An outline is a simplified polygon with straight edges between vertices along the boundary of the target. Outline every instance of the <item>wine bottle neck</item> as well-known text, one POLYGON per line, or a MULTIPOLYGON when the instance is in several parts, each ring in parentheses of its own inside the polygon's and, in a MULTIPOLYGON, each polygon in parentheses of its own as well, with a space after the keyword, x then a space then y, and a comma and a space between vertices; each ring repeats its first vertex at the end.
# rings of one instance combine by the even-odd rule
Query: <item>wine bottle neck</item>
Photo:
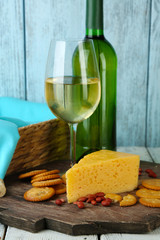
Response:
POLYGON ((86 0, 86 37, 102 37, 103 35, 103 0, 86 0))

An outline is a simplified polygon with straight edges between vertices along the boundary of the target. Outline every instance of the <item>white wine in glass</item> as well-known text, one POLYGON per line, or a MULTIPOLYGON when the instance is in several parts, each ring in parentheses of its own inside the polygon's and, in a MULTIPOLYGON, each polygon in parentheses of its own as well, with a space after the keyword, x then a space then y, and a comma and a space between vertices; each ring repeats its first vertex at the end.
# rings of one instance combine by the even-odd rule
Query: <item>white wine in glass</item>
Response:
POLYGON ((99 76, 98 68, 95 55, 94 46, 92 40, 82 41, 52 41, 51 42, 46 70, 45 87, 45 94, 47 103, 52 113, 69 124, 70 129, 71 141, 71 149, 70 153, 71 167, 75 162, 75 152, 76 134, 77 124, 87 118, 91 116, 99 104, 101 92, 99 76), (74 62, 80 70, 80 74, 77 76, 73 75, 73 55, 74 57, 74 62))

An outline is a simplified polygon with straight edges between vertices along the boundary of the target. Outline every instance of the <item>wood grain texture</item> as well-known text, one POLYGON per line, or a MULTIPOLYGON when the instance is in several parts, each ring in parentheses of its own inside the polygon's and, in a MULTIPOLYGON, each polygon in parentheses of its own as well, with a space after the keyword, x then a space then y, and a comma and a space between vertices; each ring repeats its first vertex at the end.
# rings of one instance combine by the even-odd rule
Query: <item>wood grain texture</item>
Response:
MULTIPOLYGON (((159 77, 160 49, 159 41, 160 37, 159 22, 160 0, 124 0, 120 5, 118 0, 104 0, 104 30, 106 38, 111 42, 117 52, 118 60, 117 95, 117 145, 126 146, 146 146, 160 146, 160 127, 159 123, 160 117, 160 108, 157 106, 160 99, 159 89, 160 85, 159 77), (149 79, 147 83, 148 56, 150 57, 149 64, 149 79), (150 48, 148 48, 149 44, 148 39, 150 39, 150 48), (150 13, 151 9, 151 22, 150 26, 150 13), (145 108, 148 103, 148 109, 145 108)), ((73 0, 52 0, 40 1, 34 0, 26 1, 23 9, 23 0, 17 0, 13 1, 0 1, 0 15, 1 13, 0 25, 0 96, 12 96, 24 99, 26 91, 28 100, 39 102, 44 102, 44 87, 45 69, 50 39, 53 38, 83 38, 85 34, 85 1, 75 0, 73 5, 73 0), (26 90, 25 88, 25 80, 24 53, 26 50, 26 90), (25 20, 23 23, 23 16, 25 20)))
POLYGON ((38 233, 31 233, 27 231, 21 230, 17 230, 17 229, 12 227, 8 227, 5 240, 19 240, 17 239, 24 240, 98 240, 98 237, 95 235, 86 236, 86 235, 75 237, 77 236, 72 236, 61 233, 54 231, 48 230, 44 230, 38 233))
POLYGON ((150 148, 152 147, 148 148, 148 150, 154 161, 154 162, 159 163, 160 163, 160 148, 150 148))
POLYGON ((154 147, 160 147, 160 105, 159 107, 160 99, 160 0, 152 0, 152 11, 150 39, 150 54, 149 69, 149 73, 148 94, 148 106, 147 125, 147 146, 154 147))
MULTIPOLYGON (((66 235, 53 231, 49 230, 45 230, 35 234, 33 234, 27 231, 19 230, 15 228, 8 227, 6 238, 8 240, 17 239, 21 239, 21 240, 25 239, 40 240, 47 240, 60 239, 58 240, 65 239, 75 239, 80 240, 80 236, 76 237, 72 237, 68 235, 66 235)), ((111 234, 101 235, 100 240, 122 240, 120 239, 129 240, 127 239, 140 240, 144 239, 147 240, 159 240, 160 234, 160 228, 157 229, 147 234, 111 234)), ((126 148, 122 147, 117 149, 120 151, 133 152, 133 149, 135 152, 135 150, 139 152, 138 148, 126 148)), ((158 148, 156 149, 152 149, 153 151, 156 150, 156 154, 152 154, 149 147, 149 149, 150 153, 154 159, 159 159, 160 157, 160 153, 158 153, 158 148)), ((97 239, 97 237, 92 235, 91 234, 88 238, 84 235, 82 239, 92 240, 97 239)), ((149 152, 145 149, 146 148, 141 148, 141 152, 144 150, 144 151, 145 152, 140 154, 146 156, 146 152, 149 152)), ((2 228, 2 234, 4 231, 4 225, 0 224, 0 234, 2 228)))
POLYGON ((122 152, 131 153, 140 155, 140 160, 143 160, 149 162, 153 162, 153 159, 152 158, 145 147, 137 147, 133 146, 135 147, 119 147, 118 146, 117 151, 122 152))
MULTIPOLYGON (((149 233, 145 234, 113 234, 101 235, 101 236, 100 240, 122 240, 120 239, 127 240, 145 240, 159 240, 160 236, 160 228, 157 229, 149 233)), ((160 148, 151 148, 145 149, 144 147, 144 151, 142 150, 143 148, 141 148, 141 152, 142 152, 140 155, 145 157, 147 153, 148 155, 148 160, 152 160, 155 162, 160 163, 160 148)), ((136 147, 130 148, 126 147, 120 147, 119 149, 118 147, 118 151, 124 151, 133 153, 134 152, 140 152, 140 149, 136 147)))
POLYGON ((23 0, 5 1, 0 0, 0 5, 0 96, 9 96, 13 97, 24 98, 24 93, 25 89, 24 86, 24 56, 23 21, 23 0))
POLYGON ((3 240, 4 239, 5 231, 6 227, 0 223, 0 240, 3 240))
POLYGON ((120 5, 119 0, 106 0, 104 6, 104 16, 105 36, 112 44, 117 52, 118 62, 117 91, 117 140, 118 146, 145 146, 145 129, 146 109, 147 77, 148 51, 149 18, 150 8, 150 0, 140 0, 136 1, 130 0, 123 0, 120 5))
MULTIPOLYGON (((160 26, 159 22, 160 0, 124 0, 120 5, 118 0, 104 0, 104 30, 106 38, 111 42, 117 52, 118 60, 117 99, 117 144, 120 146, 132 145, 158 147, 160 146, 160 109, 158 105, 160 99, 160 95, 159 91, 160 87, 160 73, 159 69, 160 61, 160 26), (149 78, 147 83, 148 61, 149 56, 149 78)), ((57 38, 83 38, 85 34, 85 1, 75 0, 73 5, 73 0, 53 0, 39 1, 35 0, 25 1, 25 9, 23 9, 23 0, 7 1, 0 0, 0 12, 1 16, 0 21, 0 96, 11 96, 21 98, 25 98, 25 90, 27 93, 27 99, 33 101, 40 102, 44 102, 44 82, 45 68, 50 40, 52 37, 57 38), (27 89, 25 89, 25 70, 24 57, 26 57, 26 63, 27 89), (26 50, 26 55, 23 54, 26 50), (23 16, 25 20, 23 23, 23 16)))
POLYGON ((73 0, 45 0, 47 1, 39 0, 31 0, 25 2, 26 36, 26 50, 27 72, 27 99, 33 101, 44 102, 44 91, 45 69, 49 46, 51 38, 59 39, 76 38, 83 37, 84 26, 83 22, 85 18, 84 17, 85 12, 84 9, 84 5, 85 1, 76 0, 73 5, 73 0))
MULTIPOLYGON (((73 240, 96 240, 99 238, 95 235, 93 235, 85 236, 86 235, 75 237, 77 236, 72 236, 49 230, 44 230, 38 233, 34 233, 34 234, 27 231, 17 229, 12 227, 8 227, 6 235, 5 240, 11 240, 15 239, 28 240, 58 240, 73 240)), ((152 232, 144 234, 112 234, 102 235, 100 236, 100 240, 144 240, 159 240, 160 236, 160 227, 152 232)))
MULTIPOLYGON (((149 14, 150 0, 145 1, 143 0, 137 1, 127 0, 123 1, 123 4, 119 4, 118 0, 108 1, 104 1, 104 21, 105 35, 107 38, 114 46, 118 56, 118 75, 117 88, 118 92, 117 103, 117 141, 118 145, 145 145, 145 129, 146 107, 147 70, 149 21, 149 14)), ((85 31, 85 1, 76 0, 74 5, 72 0, 65 1, 65 0, 44 1, 40 0, 41 1, 30 0, 32 1, 26 1, 25 7, 26 31, 26 50, 27 72, 27 97, 29 100, 43 102, 44 100, 44 82, 45 68, 49 44, 51 37, 59 38, 84 37, 85 31)))
MULTIPOLYGON (((28 181, 24 181, 17 179, 17 174, 14 176, 5 178, 5 182, 7 190, 7 193, 4 198, 1 198, 0 205, 0 222, 7 225, 33 232, 38 232, 44 229, 49 229, 63 233, 77 236, 78 235, 87 235, 112 233, 142 233, 149 232, 160 226, 160 209, 154 208, 148 208, 137 202, 137 204, 131 207, 127 208, 120 207, 119 204, 113 204, 108 208, 104 208, 101 204, 94 206, 91 204, 85 204, 85 209, 80 209, 75 205, 66 203, 59 207, 54 202, 56 198, 59 198, 59 195, 51 198, 50 200, 38 203, 28 202, 24 200, 23 196, 24 192, 31 188, 31 183, 28 181)), ((49 170, 57 168, 63 173, 67 168, 68 161, 55 161, 43 167, 49 170)), ((146 162, 141 162, 142 169, 151 168, 156 172, 158 177, 160 177, 160 165, 146 162)), ((147 173, 143 172, 139 179, 146 179, 147 173)), ((60 196, 66 200, 66 194, 60 196)), ((132 194, 136 194, 133 190, 132 194)), ((123 193, 122 196, 127 194, 123 193)))
POLYGON ((160 228, 157 229, 152 232, 145 234, 131 234, 133 235, 129 234, 113 234, 101 235, 101 236, 100 240, 159 240, 160 238, 160 228))

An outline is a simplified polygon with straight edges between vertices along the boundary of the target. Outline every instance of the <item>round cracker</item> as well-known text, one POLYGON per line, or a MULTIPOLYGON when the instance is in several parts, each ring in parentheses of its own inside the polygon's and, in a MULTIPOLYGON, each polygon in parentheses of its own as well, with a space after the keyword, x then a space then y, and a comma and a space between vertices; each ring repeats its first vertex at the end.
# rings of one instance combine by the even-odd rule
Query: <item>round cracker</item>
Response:
POLYGON ((20 174, 18 178, 21 179, 22 179, 26 178, 31 177, 40 173, 43 173, 47 171, 48 170, 44 169, 42 170, 35 170, 21 174, 20 174))
POLYGON ((160 199, 146 198, 140 198, 139 201, 142 205, 150 207, 160 207, 160 199))
POLYGON ((54 169, 54 170, 47 171, 43 173, 38 174, 32 177, 32 179, 38 178, 44 176, 55 174, 59 173, 60 171, 58 169, 54 169))
POLYGON ((32 186, 35 187, 44 187, 56 185, 62 183, 62 181, 59 177, 58 179, 52 179, 44 181, 40 181, 32 183, 32 186))
POLYGON ((145 188, 141 183, 138 187, 138 189, 144 189, 145 188))
POLYGON ((60 178, 60 175, 58 174, 51 174, 53 175, 48 175, 40 177, 38 177, 32 180, 31 183, 42 181, 52 179, 60 178))
POLYGON ((50 187, 38 188, 34 187, 36 188, 32 188, 25 192, 24 195, 24 199, 28 201, 37 202, 46 200, 50 198, 55 194, 55 190, 54 189, 50 187))
POLYGON ((130 194, 129 194, 125 196, 124 196, 122 200, 121 202, 120 200, 120 206, 124 207, 125 206, 131 206, 136 204, 137 200, 135 196, 130 194))
POLYGON ((55 192, 55 194, 62 194, 66 192, 66 185, 62 183, 54 186, 55 192))
POLYGON ((160 179, 147 179, 143 181, 142 180, 142 185, 147 188, 155 190, 160 190, 160 179))
POLYGON ((111 202, 117 203, 115 202, 120 202, 122 200, 122 196, 118 194, 111 193, 107 193, 105 196, 105 198, 109 198, 113 201, 111 202))
POLYGON ((157 191, 145 188, 143 188, 138 190, 137 189, 136 194, 137 196, 143 198, 160 198, 160 191, 157 191))

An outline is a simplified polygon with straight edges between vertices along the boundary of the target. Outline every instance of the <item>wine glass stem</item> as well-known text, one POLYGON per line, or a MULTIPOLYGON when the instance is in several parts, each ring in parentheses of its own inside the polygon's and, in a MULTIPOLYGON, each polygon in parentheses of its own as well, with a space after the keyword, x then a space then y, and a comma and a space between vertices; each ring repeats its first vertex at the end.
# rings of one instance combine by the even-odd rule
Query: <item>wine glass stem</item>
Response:
POLYGON ((71 167, 76 163, 76 135, 77 127, 78 123, 69 123, 70 135, 70 153, 71 167))

